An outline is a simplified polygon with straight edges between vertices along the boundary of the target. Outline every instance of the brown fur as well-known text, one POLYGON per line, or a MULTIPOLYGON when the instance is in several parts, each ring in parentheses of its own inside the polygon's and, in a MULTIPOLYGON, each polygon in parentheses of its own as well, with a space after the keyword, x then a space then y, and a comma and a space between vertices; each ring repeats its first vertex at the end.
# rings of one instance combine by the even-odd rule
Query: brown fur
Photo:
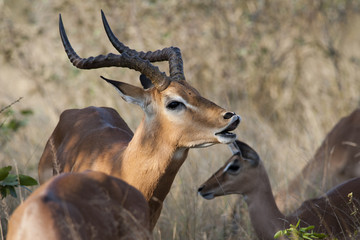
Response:
POLYGON ((10 218, 7 239, 12 240, 25 240, 30 239, 45 240, 52 239, 56 240, 73 239, 142 239, 151 239, 149 220, 149 208, 145 199, 138 190, 119 179, 112 177, 100 172, 87 171, 80 173, 64 173, 53 178, 39 188, 22 204, 16 209, 10 218))
POLYGON ((322 232, 339 239, 354 239, 354 235, 360 224, 360 178, 355 178, 341 184, 329 191, 323 196, 305 201, 295 212, 287 216, 282 214, 275 203, 267 173, 261 161, 258 157, 256 152, 248 146, 240 141, 235 141, 240 147, 241 155, 234 155, 211 177, 199 188, 199 193, 204 197, 208 199, 229 194, 240 194, 245 195, 252 224, 256 233, 260 239, 273 239, 274 234, 278 231, 289 227, 289 223, 296 225, 298 219, 301 219, 300 227, 311 225, 315 226, 314 232, 322 232), (230 163, 235 166, 240 166, 238 171, 232 173, 228 170, 224 172, 225 167, 230 163), (353 198, 348 197, 348 193, 352 193, 353 198))
POLYGON ((59 19, 59 29, 62 42, 69 59, 75 67, 82 69, 93 69, 107 67, 124 67, 136 70, 141 73, 140 79, 143 88, 101 77, 116 88, 125 101, 139 105, 146 114, 134 135, 116 111, 112 109, 91 107, 83 109, 74 109, 63 112, 58 123, 45 148, 38 167, 40 183, 43 183, 53 175, 63 172, 76 172, 90 169, 104 172, 122 179, 141 191, 150 205, 152 230, 160 214, 162 203, 169 191, 176 174, 187 156, 189 147, 203 147, 218 143, 225 143, 234 142, 236 135, 228 133, 236 128, 240 121, 240 117, 231 112, 227 112, 222 108, 201 96, 185 79, 180 48, 171 47, 151 52, 140 52, 130 49, 118 40, 111 30, 104 13, 101 11, 104 27, 111 43, 120 54, 99 55, 95 57, 82 58, 74 51, 67 37, 60 14, 59 19), (169 77, 151 62, 167 61, 169 65, 169 77))
POLYGON ((160 92, 155 87, 147 90, 121 83, 117 86, 123 95, 130 96, 142 102, 145 116, 134 135, 115 109, 107 108, 90 107, 86 108, 66 110, 61 114, 59 122, 47 143, 39 164, 39 177, 41 184, 54 174, 65 172, 77 172, 89 169, 103 172, 122 179, 142 192, 150 205, 151 215, 151 226, 154 227, 161 211, 162 203, 169 191, 176 174, 186 158, 190 147, 215 144, 221 142, 215 134, 230 126, 239 117, 235 115, 228 119, 224 117, 226 111, 208 100, 201 97, 198 92, 187 83, 183 82, 171 82, 168 88, 160 92), (167 102, 171 99, 181 97, 189 106, 177 112, 170 112, 166 107, 167 102))
POLYGON ((280 190, 276 195, 276 202, 281 210, 293 210, 295 206, 299 204, 299 200, 304 198, 316 196, 323 193, 342 182, 355 177, 360 177, 360 109, 356 109, 349 115, 340 120, 327 135, 322 144, 316 152, 314 156, 303 169, 300 174, 291 181, 287 188, 280 190))

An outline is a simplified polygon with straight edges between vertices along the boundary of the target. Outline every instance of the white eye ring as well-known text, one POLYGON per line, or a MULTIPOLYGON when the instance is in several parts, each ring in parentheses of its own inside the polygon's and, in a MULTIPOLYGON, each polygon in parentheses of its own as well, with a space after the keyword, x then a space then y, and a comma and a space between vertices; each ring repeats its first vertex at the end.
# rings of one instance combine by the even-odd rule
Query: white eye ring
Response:
POLYGON ((234 162, 230 162, 230 164, 229 162, 225 168, 224 168, 223 172, 227 172, 229 168, 232 164, 234 162))
POLYGON ((237 174, 240 170, 241 166, 239 164, 235 164, 235 161, 237 160, 235 160, 231 162, 224 168, 223 172, 226 172, 232 175, 237 174))

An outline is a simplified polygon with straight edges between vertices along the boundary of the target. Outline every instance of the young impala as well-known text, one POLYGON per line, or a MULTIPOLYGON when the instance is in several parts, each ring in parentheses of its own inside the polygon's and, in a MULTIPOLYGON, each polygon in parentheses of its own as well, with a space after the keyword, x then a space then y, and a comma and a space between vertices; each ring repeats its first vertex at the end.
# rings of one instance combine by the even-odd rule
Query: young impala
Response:
POLYGON ((127 47, 114 36, 102 11, 102 19, 107 34, 111 42, 120 54, 114 54, 100 55, 96 57, 80 58, 70 45, 60 16, 59 26, 61 38, 67 55, 74 66, 81 69, 90 69, 106 67, 126 67, 140 72, 142 88, 121 82, 105 79, 109 83, 115 87, 125 101, 139 105, 143 109, 145 116, 134 134, 124 121, 114 109, 102 107, 90 107, 82 109, 71 109, 63 112, 57 125, 46 145, 38 167, 40 183, 43 183, 53 175, 63 172, 76 172, 88 169, 101 171, 124 180, 142 192, 149 203, 151 215, 151 229, 153 228, 160 214, 162 203, 169 191, 176 174, 186 158, 189 148, 205 147, 218 143, 230 143, 236 139, 236 134, 229 132, 236 128, 240 122, 240 117, 234 113, 226 111, 212 102, 202 97, 185 79, 180 49, 173 47, 166 48, 152 52, 138 52, 127 47), (169 61, 169 76, 162 72, 150 62, 169 61))
POLYGON ((80 240, 94 239, 103 240, 126 239, 130 240, 147 239, 151 239, 149 224, 149 208, 147 202, 141 193, 136 189, 123 181, 100 172, 90 171, 86 171, 81 173, 63 173, 51 179, 31 194, 29 198, 14 211, 9 221, 7 239, 10 240, 55 240, 76 239, 80 240))
POLYGON ((315 226, 314 232, 322 232, 339 239, 353 239, 360 225, 360 178, 354 178, 341 184, 327 192, 324 196, 306 201, 292 214, 285 216, 280 212, 275 202, 267 173, 258 155, 251 147, 239 141, 232 144, 232 149, 235 149, 234 154, 225 164, 198 189, 199 194, 206 199, 212 199, 218 196, 233 194, 243 194, 247 203, 252 225, 257 235, 261 239, 273 239, 275 232, 289 227, 289 224, 296 224, 299 218, 301 220, 301 227, 309 225, 315 226))

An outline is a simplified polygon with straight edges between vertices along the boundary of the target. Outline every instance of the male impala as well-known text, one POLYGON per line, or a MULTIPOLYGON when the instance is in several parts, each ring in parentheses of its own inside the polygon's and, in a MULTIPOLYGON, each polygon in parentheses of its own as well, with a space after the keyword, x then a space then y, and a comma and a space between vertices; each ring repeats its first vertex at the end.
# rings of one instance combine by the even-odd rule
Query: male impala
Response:
POLYGON ((138 190, 119 179, 100 172, 90 171, 86 171, 81 173, 64 173, 53 178, 44 184, 33 193, 30 196, 26 201, 17 208, 11 216, 9 223, 7 240, 54 240, 77 239, 81 240, 96 239, 103 240, 126 239, 130 240, 147 239, 151 239, 149 224, 149 207, 144 197, 138 190))
POLYGON ((241 194, 246 196, 245 200, 247 203, 252 225, 257 235, 261 239, 273 239, 275 233, 286 228, 291 224, 296 224, 299 218, 301 221, 301 227, 309 225, 315 225, 314 232, 323 232, 339 239, 353 239, 356 235, 356 231, 360 226, 360 178, 354 178, 334 188, 321 197, 305 201, 295 212, 288 216, 284 216, 277 207, 272 192, 268 176, 264 167, 257 153, 251 148, 243 142, 237 141, 232 146, 236 153, 212 176, 198 189, 199 194, 206 199, 212 199, 216 197, 231 194, 241 194))
POLYGON ((189 148, 204 147, 217 143, 230 143, 236 139, 236 135, 230 132, 238 126, 241 118, 234 113, 227 111, 201 96, 198 91, 189 85, 184 76, 180 49, 173 47, 146 53, 129 49, 116 38, 109 27, 103 12, 102 17, 106 32, 112 44, 120 52, 119 56, 115 54, 100 55, 96 57, 80 58, 69 44, 60 15, 60 33, 66 53, 74 66, 83 69, 91 69, 105 67, 126 67, 138 71, 142 74, 140 78, 143 89, 126 83, 105 79, 109 83, 116 87, 122 97, 125 101, 139 105, 145 111, 145 115, 134 135, 124 121, 114 109, 102 107, 94 107, 66 110, 61 114, 59 122, 47 143, 39 164, 39 179, 42 184, 53 175, 62 172, 76 172, 88 169, 97 170, 121 178, 141 191, 149 202, 151 215, 151 228, 153 228, 160 214, 162 203, 169 191, 175 176, 187 156, 189 148), (163 73, 150 62, 169 61, 170 77, 163 73))
POLYGON ((360 177, 360 107, 348 115, 340 120, 327 135, 323 142, 316 152, 314 156, 298 175, 290 182, 288 187, 283 189, 276 194, 275 198, 278 205, 281 210, 289 209, 293 209, 302 197, 315 196, 328 190, 346 180, 356 177, 360 177))

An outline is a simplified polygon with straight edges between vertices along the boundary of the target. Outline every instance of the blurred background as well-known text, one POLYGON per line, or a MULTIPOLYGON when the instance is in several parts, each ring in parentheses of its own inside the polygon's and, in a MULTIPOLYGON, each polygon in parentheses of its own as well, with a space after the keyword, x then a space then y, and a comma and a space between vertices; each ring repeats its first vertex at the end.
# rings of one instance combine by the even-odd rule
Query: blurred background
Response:
MULTIPOLYGON (((239 138, 255 148, 262 158, 268 171, 274 191, 283 187, 298 173, 311 157, 328 132, 338 120, 360 106, 360 0, 267 0, 225 1, 177 0, 120 1, 110 0, 100 1, 0 0, 0 110, 0 167, 8 165, 16 166, 19 172, 37 178, 37 166, 46 142, 56 125, 61 112, 69 108, 81 108, 92 105, 114 107, 134 131, 143 116, 141 109, 123 101, 113 88, 100 79, 100 75, 140 86, 138 73, 129 69, 107 68, 96 70, 79 70, 72 66, 65 53, 58 32, 58 16, 60 12, 70 41, 80 56, 87 57, 116 51, 108 40, 102 25, 100 9, 104 11, 113 31, 121 41, 132 48, 143 51, 160 49, 170 46, 178 46, 182 52, 186 79, 205 97, 225 108, 241 115, 242 121, 236 132, 239 138)), ((231 154, 226 145, 216 145, 208 148, 191 150, 189 156, 180 171, 164 204, 163 211, 154 232, 155 239, 230 239, 232 205, 240 199, 234 195, 207 201, 198 196, 196 190, 231 154)), ((0 210, 4 232, 6 232, 6 221, 13 210, 27 194, 24 190, 22 199, 9 198, 0 201, 0 210)), ((254 234, 244 211, 240 239, 254 239, 254 234)), ((167 64, 159 64, 161 70, 168 72, 167 64)))

